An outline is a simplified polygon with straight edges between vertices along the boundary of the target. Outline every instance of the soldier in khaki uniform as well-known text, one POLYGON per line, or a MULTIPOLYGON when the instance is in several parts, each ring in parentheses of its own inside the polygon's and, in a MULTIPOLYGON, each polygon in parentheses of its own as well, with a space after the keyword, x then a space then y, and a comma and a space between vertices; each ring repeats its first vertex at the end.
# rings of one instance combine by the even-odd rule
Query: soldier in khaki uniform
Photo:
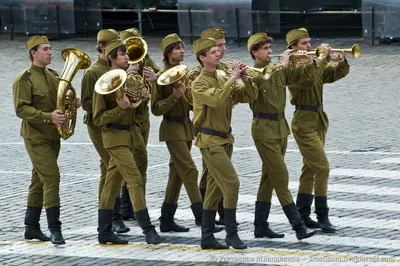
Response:
POLYGON ((215 70, 220 61, 220 54, 214 38, 196 40, 193 44, 197 59, 203 66, 202 73, 192 84, 194 119, 194 126, 198 132, 195 143, 200 149, 203 159, 209 172, 205 197, 203 215, 201 248, 206 249, 224 249, 230 246, 236 249, 243 249, 247 248, 237 234, 236 211, 240 182, 231 161, 234 140, 231 129, 232 106, 234 102, 253 102, 257 96, 257 87, 252 84, 246 75, 245 65, 240 62, 234 62, 231 76, 221 75, 215 70), (220 244, 214 237, 213 233, 215 226, 214 221, 218 204, 222 197, 224 198, 223 205, 224 209, 225 227, 227 234, 225 241, 227 245, 220 244), (239 86, 234 80, 242 79, 244 86, 239 86))
MULTIPOLYGON (((100 157, 100 165, 101 175, 99 185, 99 197, 101 195, 105 180, 108 165, 110 158, 110 156, 104 146, 101 135, 102 126, 96 126, 93 121, 92 106, 92 101, 95 83, 104 73, 108 72, 110 68, 107 62, 107 58, 105 55, 105 47, 109 41, 118 39, 118 33, 113 29, 103 29, 98 32, 97 37, 97 46, 96 48, 99 53, 97 60, 86 70, 82 80, 82 89, 81 93, 82 101, 82 106, 86 113, 84 117, 84 122, 87 126, 88 132, 94 146, 100 157)), ((113 231, 120 233, 128 232, 130 229, 123 223, 121 215, 121 201, 120 197, 117 197, 115 203, 113 217, 113 231)))
MULTIPOLYGON (((262 160, 262 175, 255 205, 255 215, 254 224, 255 228, 254 235, 257 238, 266 236, 270 238, 282 238, 285 234, 278 234, 272 231, 269 227, 268 218, 271 206, 272 191, 275 190, 282 207, 299 240, 313 235, 317 232, 308 232, 294 202, 288 186, 289 176, 284 159, 287 146, 287 140, 290 133, 290 129, 285 117, 286 93, 286 86, 291 85, 293 90, 309 90, 313 82, 313 75, 316 69, 316 65, 312 60, 308 65, 297 67, 289 67, 289 60, 291 53, 287 51, 282 57, 282 63, 271 66, 271 74, 270 79, 266 80, 261 77, 255 78, 254 81, 259 89, 257 99, 249 105, 253 112, 252 129, 252 135, 255 145, 262 160)), ((249 38, 247 46, 251 56, 254 60, 254 68, 265 68, 271 61, 272 48, 271 50, 272 38, 265 33, 255 33, 249 38)))
MULTIPOLYGON (((204 30, 201 34, 201 38, 204 39, 211 38, 215 39, 218 49, 219 54, 220 52, 220 59, 223 59, 226 49, 226 44, 225 35, 223 29, 219 27, 215 27, 204 30)), ((203 160, 203 169, 199 186, 203 201, 204 201, 204 197, 207 185, 207 176, 209 172, 205 165, 203 160)), ((224 225, 224 217, 223 202, 222 198, 218 205, 219 220, 216 220, 216 224, 220 225, 224 225)), ((217 69, 225 71, 230 68, 223 62, 221 60, 217 66, 217 69)), ((201 74, 202 69, 201 64, 200 64, 194 68, 201 74)))
MULTIPOLYGON (((337 230, 330 222, 328 216, 329 209, 327 203, 327 195, 329 172, 330 171, 329 164, 324 148, 326 135, 329 123, 327 115, 323 109, 323 83, 332 83, 346 76, 349 72, 349 66, 343 55, 339 54, 330 54, 331 61, 340 62, 337 64, 331 64, 327 62, 327 57, 330 47, 328 44, 321 44, 325 51, 326 56, 318 62, 313 84, 309 90, 297 90, 293 87, 289 85, 289 89, 291 96, 290 103, 296 107, 292 121, 292 130, 293 134, 303 158, 303 164, 296 204, 301 216, 305 222, 306 226, 312 228, 321 227, 322 231, 330 233, 337 230), (317 215, 318 223, 310 219, 311 205, 314 197, 313 192, 315 193, 315 212, 317 215)), ((295 51, 302 50, 310 50, 311 46, 308 31, 304 28, 300 28, 289 31, 286 36, 287 43, 289 48, 295 51)))
MULTIPOLYGON (((161 86, 155 83, 152 93, 151 106, 152 113, 157 116, 163 116, 163 121, 161 122, 159 136, 160 141, 165 141, 170 154, 169 175, 164 201, 161 208, 160 227, 161 232, 166 232, 170 231, 179 232, 186 232, 190 229, 179 225, 174 222, 174 216, 177 208, 177 204, 182 184, 184 185, 191 203, 191 208, 197 225, 201 225, 202 213, 202 201, 198 185, 198 172, 191 155, 192 140, 194 139, 194 130, 192 121, 190 120, 189 113, 191 106, 182 97, 185 87, 175 88, 171 85, 165 86, 161 86)), ((184 57, 184 44, 177 34, 168 34, 161 42, 160 47, 163 53, 165 67, 159 72, 157 76, 169 69, 180 64, 184 57)))
MULTIPOLYGON (((149 102, 147 97, 136 109, 135 122, 136 126, 135 127, 140 137, 138 143, 135 143, 134 156, 137 167, 142 176, 144 184, 146 184, 147 176, 148 159, 147 150, 147 145, 149 136, 150 126, 149 108, 148 105, 149 102)), ((122 219, 124 220, 135 219, 133 210, 125 180, 123 180, 121 190, 121 201, 122 219)), ((144 69, 143 69, 145 77, 148 81, 153 81, 155 78, 155 73, 159 72, 159 68, 147 53, 143 63, 144 69)), ((123 41, 131 37, 140 37, 140 32, 135 28, 131 28, 120 32, 120 39, 123 41)))
MULTIPOLYGON (((136 166, 133 155, 134 144, 137 139, 137 134, 135 128, 135 109, 129 108, 130 102, 126 95, 121 99, 116 99, 115 93, 113 94, 101 95, 95 92, 93 98, 93 115, 94 123, 98 126, 102 126, 102 139, 105 147, 110 155, 110 159, 105 182, 100 199, 98 215, 99 220, 98 229, 98 241, 102 244, 110 243, 117 244, 127 244, 128 241, 123 240, 113 233, 112 228, 112 209, 115 203, 115 199, 119 193, 122 179, 122 177, 126 180, 133 206, 136 211, 136 218, 145 235, 146 242, 149 244, 156 244, 162 242, 163 238, 160 237, 151 223, 146 204, 144 192, 144 186, 141 175, 136 166)), ((126 53, 126 46, 119 40, 113 40, 108 43, 105 49, 105 54, 111 69, 122 69, 126 70, 128 67, 128 56, 126 53)), ((145 96, 146 91, 144 90, 141 95, 145 96)))
POLYGON ((27 203, 27 208, 25 218, 25 239, 38 239, 41 241, 50 241, 54 244, 65 244, 61 231, 59 186, 60 180, 60 174, 57 162, 60 149, 60 136, 57 130, 57 125, 61 125, 65 122, 65 118, 63 114, 60 110, 56 110, 57 90, 59 82, 57 78, 58 74, 46 66, 51 63, 52 55, 51 46, 46 36, 32 36, 27 40, 26 47, 32 62, 31 66, 25 71, 19 74, 16 78, 13 85, 13 100, 15 111, 17 116, 22 119, 21 135, 24 139, 25 147, 33 165, 31 184, 29 188, 27 203), (48 227, 51 234, 50 238, 42 233, 39 223, 42 207, 45 208, 47 217, 48 227))

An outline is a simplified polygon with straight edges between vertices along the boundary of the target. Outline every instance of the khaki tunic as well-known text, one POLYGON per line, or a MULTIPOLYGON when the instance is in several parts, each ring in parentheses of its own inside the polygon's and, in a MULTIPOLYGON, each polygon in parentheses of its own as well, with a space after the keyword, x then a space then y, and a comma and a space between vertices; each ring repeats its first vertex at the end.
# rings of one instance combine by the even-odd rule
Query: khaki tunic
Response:
MULTIPOLYGON (((198 172, 193 160, 190 152, 192 145, 192 141, 194 138, 194 129, 192 121, 190 119, 189 114, 191 107, 182 97, 178 98, 173 94, 173 88, 171 85, 165 86, 161 86, 157 84, 152 91, 151 108, 153 114, 157 116, 163 115, 163 120, 160 126, 159 136, 160 141, 165 141, 170 154, 169 175, 164 202, 170 204, 177 204, 182 184, 184 185, 190 200, 191 204, 201 202, 201 197, 198 185, 198 172), (168 119, 172 117, 181 119, 183 121, 172 121, 168 119)), ((173 67, 173 65, 166 65, 162 71, 158 73, 158 76, 167 70, 173 67)))
MULTIPOLYGON (((299 193, 312 194, 314 190, 316 196, 327 196, 328 180, 330 169, 328 160, 324 149, 326 133, 329 125, 329 121, 326 113, 321 109, 317 112, 302 110, 295 110, 292 122, 292 132, 303 158, 303 164, 302 173, 300 177, 299 193)), ((332 83, 346 76, 349 72, 349 66, 346 60, 335 65, 327 63, 325 58, 317 61, 317 70, 314 75, 313 85, 310 90, 296 90, 291 86, 288 87, 291 95, 290 99, 291 105, 300 105, 323 106, 323 83, 332 83)))
POLYGON ((199 132, 195 141, 195 145, 200 148, 203 159, 209 171, 205 198, 204 203, 204 209, 212 210, 216 210, 220 199, 223 195, 224 200, 223 204, 224 208, 236 208, 240 183, 238 177, 230 159, 233 149, 234 138, 230 130, 232 114, 232 107, 234 102, 247 103, 256 100, 258 88, 250 82, 245 82, 244 86, 240 86, 230 78, 226 76, 220 76, 216 74, 218 72, 210 73, 203 70, 201 74, 192 84, 194 119, 194 126, 199 132), (199 131, 202 128, 216 130, 227 134, 227 138, 205 134, 199 131))
POLYGON ((81 86, 82 90, 81 91, 82 107, 86 112, 84 118, 84 122, 87 126, 89 136, 94 146, 100 157, 100 167, 101 173, 98 192, 100 197, 104 184, 108 165, 110 159, 110 155, 104 147, 103 141, 101 135, 102 126, 96 126, 93 121, 92 108, 92 101, 94 90, 95 84, 100 77, 105 73, 109 71, 110 67, 108 65, 107 61, 102 59, 98 56, 97 60, 86 70, 82 80, 81 86))
POLYGON ((32 206, 49 208, 60 206, 59 189, 60 176, 59 169, 57 162, 60 148, 60 136, 55 125, 52 122, 51 114, 56 108, 57 91, 58 85, 57 73, 49 69, 31 65, 28 70, 20 74, 15 78, 13 86, 13 101, 16 114, 22 121, 20 134, 24 139, 26 149, 33 166, 31 183, 29 190, 27 202, 28 206, 32 206))
MULTIPOLYGON (((252 123, 252 136, 259 154, 262 161, 262 173, 257 197, 257 201, 271 202, 273 188, 275 190, 282 207, 293 203, 292 196, 288 188, 288 172, 284 158, 287 146, 287 138, 290 133, 290 129, 284 114, 286 103, 286 86, 291 85, 295 89, 310 89, 313 81, 313 75, 316 69, 316 64, 310 64, 302 67, 294 68, 285 68, 280 64, 272 66, 272 71, 270 79, 266 81, 260 77, 256 78, 255 81, 259 87, 258 98, 249 105, 254 114, 266 114, 271 115, 276 114, 280 114, 279 120, 273 120, 261 118, 253 118, 252 123)), ((254 64, 254 68, 261 68, 266 66, 254 64)))

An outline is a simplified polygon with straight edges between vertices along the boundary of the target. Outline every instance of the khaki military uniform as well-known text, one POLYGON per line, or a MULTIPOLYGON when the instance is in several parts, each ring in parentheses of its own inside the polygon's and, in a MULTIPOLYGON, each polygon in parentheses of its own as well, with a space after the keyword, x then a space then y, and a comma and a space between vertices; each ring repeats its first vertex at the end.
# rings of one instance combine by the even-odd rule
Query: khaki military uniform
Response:
POLYGON ((201 75, 192 84, 194 119, 194 126, 198 132, 195 145, 201 149, 202 156, 210 174, 208 175, 206 192, 203 206, 204 210, 216 210, 219 201, 223 195, 224 201, 223 208, 235 209, 237 204, 239 188, 240 182, 231 161, 231 157, 233 149, 234 138, 231 132, 231 127, 232 107, 234 102, 251 102, 255 100, 257 96, 257 87, 252 85, 250 82, 245 82, 245 86, 240 86, 231 79, 226 76, 219 76, 215 73, 210 73, 202 71, 201 75))
MULTIPOLYGON (((274 188, 282 207, 293 203, 292 196, 288 188, 288 171, 284 159, 287 146, 287 138, 290 133, 290 129, 285 117, 286 93, 286 86, 291 85, 293 90, 310 90, 312 85, 313 75, 316 68, 316 64, 310 64, 304 67, 294 68, 285 68, 279 64, 272 67, 272 71, 270 79, 265 81, 261 76, 254 80, 259 89, 258 98, 249 105, 253 112, 252 129, 252 135, 254 142, 262 161, 262 175, 256 201, 271 202, 272 194, 274 188)), ((263 68, 265 65, 254 64, 254 68, 263 68)))
POLYGON ((138 140, 135 124, 135 109, 121 109, 118 105, 114 94, 104 95, 100 95, 94 92, 93 101, 93 117, 95 125, 102 126, 102 138, 104 147, 110 155, 110 159, 107 171, 104 187, 100 197, 100 204, 99 209, 113 209, 114 205, 115 199, 119 193, 122 179, 123 178, 127 183, 133 207, 136 211, 140 211, 146 208, 146 204, 144 192, 144 184, 140 173, 136 165, 133 154, 134 145, 138 140))
MULTIPOLYGON (((157 116, 163 115, 163 120, 161 123, 159 133, 159 139, 161 142, 165 141, 170 154, 170 161, 169 165, 170 171, 164 202, 170 204, 177 204, 182 184, 183 182, 191 203, 196 203, 201 202, 201 197, 198 186, 198 172, 191 156, 190 152, 194 135, 194 131, 193 124, 189 117, 189 112, 191 107, 182 97, 178 98, 173 94, 172 85, 164 86, 155 85, 152 91, 151 108, 152 113, 157 116)), ((173 67, 173 65, 166 65, 163 71, 159 72, 157 77, 167 70, 173 67)))
POLYGON ((15 80, 13 86, 13 99, 16 115, 23 120, 20 133, 24 140, 25 146, 33 166, 31 183, 28 195, 28 206, 39 207, 43 206, 47 209, 60 206, 59 188, 60 178, 59 168, 57 162, 60 149, 60 136, 57 130, 56 125, 52 123, 52 112, 56 109, 57 89, 59 81, 55 72, 49 69, 31 65, 28 70, 18 75, 15 80))
POLYGON ((96 126, 93 121, 92 108, 92 101, 94 90, 95 84, 100 77, 110 69, 106 60, 102 60, 99 56, 96 61, 87 69, 82 80, 81 90, 82 107, 86 112, 84 118, 84 122, 87 126, 89 136, 96 150, 100 156, 100 166, 101 174, 98 193, 100 197, 103 188, 107 171, 108 164, 110 159, 110 155, 104 147, 101 134, 102 126, 96 126))
POLYGON ((346 60, 336 65, 327 63, 325 58, 318 61, 312 88, 308 90, 296 90, 293 86, 288 86, 291 96, 290 100, 291 104, 296 106, 292 122, 292 130, 293 134, 303 158, 303 165, 298 192, 304 194, 312 194, 314 190, 316 196, 327 196, 328 179, 330 170, 328 160, 324 148, 326 135, 329 124, 327 115, 323 110, 323 84, 334 82, 346 76, 349 72, 349 66, 346 60))

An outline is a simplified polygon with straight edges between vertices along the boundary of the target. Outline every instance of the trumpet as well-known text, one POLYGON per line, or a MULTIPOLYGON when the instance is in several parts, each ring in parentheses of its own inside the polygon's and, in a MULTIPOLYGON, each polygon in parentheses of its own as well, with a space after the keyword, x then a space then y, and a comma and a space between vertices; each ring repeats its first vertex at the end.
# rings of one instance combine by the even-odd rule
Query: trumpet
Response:
MULTIPOLYGON (((289 61, 289 65, 292 67, 298 66, 298 65, 311 62, 311 61, 313 57, 320 58, 324 56, 325 55, 324 48, 323 48, 320 46, 317 47, 317 48, 311 51, 301 54, 296 54, 296 53, 291 55, 289 61)), ((285 55, 283 54, 279 54, 281 55, 273 55, 270 57, 278 57, 278 60, 281 61, 280 58, 285 55)))
MULTIPOLYGON (((264 80, 268 80, 270 77, 272 72, 272 68, 270 66, 266 66, 262 68, 256 68, 247 66, 245 67, 246 69, 247 75, 246 77, 251 79, 256 77, 261 74, 263 76, 264 80)), ((227 65, 229 69, 226 69, 224 70, 225 74, 230 75, 232 72, 233 62, 231 61, 227 61, 226 60, 225 65, 227 65)))
POLYGON ((360 46, 358 44, 354 44, 351 48, 347 49, 330 49, 330 52, 334 52, 347 53, 351 54, 353 58, 359 58, 360 56, 360 46))

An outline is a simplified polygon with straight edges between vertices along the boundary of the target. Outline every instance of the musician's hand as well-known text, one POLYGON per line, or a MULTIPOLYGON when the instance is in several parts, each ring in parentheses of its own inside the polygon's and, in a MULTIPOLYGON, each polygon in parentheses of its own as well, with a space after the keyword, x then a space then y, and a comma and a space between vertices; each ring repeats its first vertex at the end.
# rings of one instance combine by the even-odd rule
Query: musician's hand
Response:
POLYGON ((63 125, 65 122, 65 117, 62 111, 60 110, 57 110, 53 111, 51 115, 52 123, 58 126, 63 125))
POLYGON ((237 80, 237 79, 241 78, 242 73, 245 69, 246 65, 243 63, 238 61, 234 61, 232 65, 232 70, 231 77, 233 80, 237 80))
POLYGON ((240 77, 243 82, 248 82, 250 79, 250 77, 248 73, 247 74, 247 69, 245 68, 243 68, 243 71, 240 77))
POLYGON ((183 85, 182 85, 178 88, 173 87, 173 94, 178 98, 179 98, 185 93, 186 89, 187 88, 183 85))
POLYGON ((319 46, 322 47, 324 50, 324 55, 327 59, 328 56, 330 56, 330 51, 331 47, 330 45, 326 43, 323 43, 319 46))
POLYGON ((129 99, 126 95, 125 93, 122 99, 118 99, 118 97, 116 100, 119 107, 123 109, 126 109, 130 107, 130 103, 129 99))
POLYGON ((290 49, 286 49, 281 57, 281 63, 284 68, 290 67, 289 66, 290 62, 290 58, 294 53, 294 51, 290 49))
POLYGON ((345 58, 343 53, 339 52, 331 52, 330 55, 330 61, 337 62, 343 62, 345 58))
POLYGON ((137 72, 135 73, 139 72, 140 68, 139 64, 137 63, 132 63, 134 64, 130 64, 126 72, 128 73, 131 72, 137 72))
POLYGON ((78 97, 76 101, 75 105, 77 109, 81 107, 82 106, 81 99, 78 97))
POLYGON ((145 88, 143 88, 141 92, 142 97, 145 99, 149 98, 150 94, 148 90, 145 88))
POLYGON ((144 75, 146 80, 149 81, 154 81, 156 77, 156 75, 153 69, 149 67, 144 67, 143 70, 144 75))

